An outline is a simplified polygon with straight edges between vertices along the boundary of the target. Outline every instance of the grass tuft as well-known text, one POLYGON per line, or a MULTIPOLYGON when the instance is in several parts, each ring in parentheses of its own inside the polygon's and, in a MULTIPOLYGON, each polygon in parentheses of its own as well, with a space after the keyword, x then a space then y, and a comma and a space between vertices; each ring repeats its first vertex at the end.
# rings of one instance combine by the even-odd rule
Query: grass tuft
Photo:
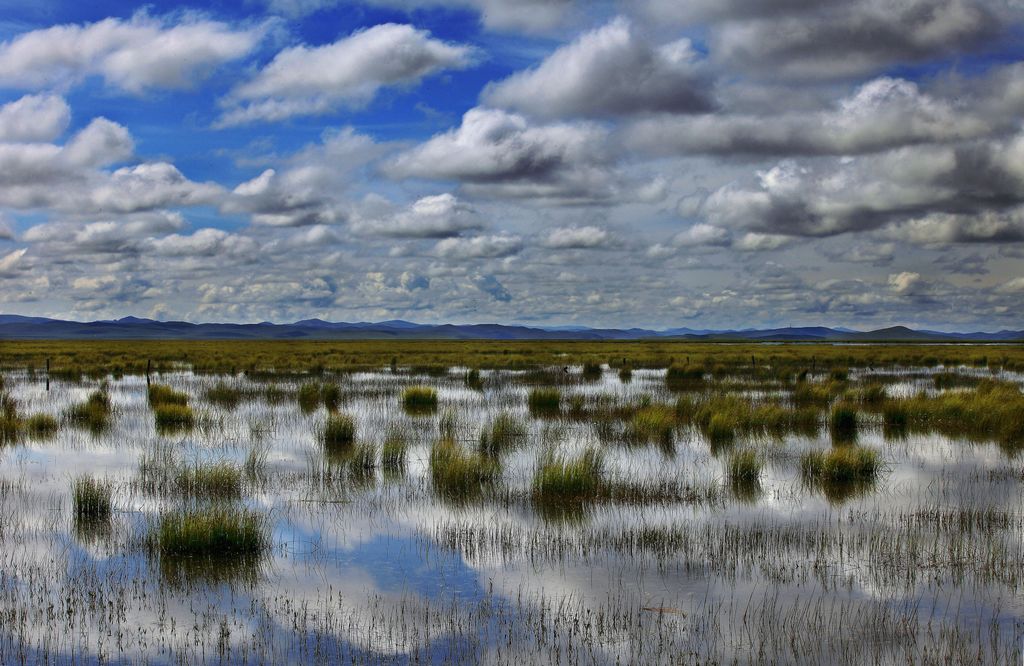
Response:
POLYGON ((112 510, 112 488, 109 483, 97 480, 89 476, 83 476, 74 480, 72 488, 73 509, 76 517, 81 519, 102 520, 110 517, 112 510))
POLYGON ((112 411, 108 395, 104 390, 98 390, 93 392, 85 402, 71 407, 66 413, 67 419, 74 424, 88 429, 95 433, 105 430, 109 425, 112 411))
POLYGON ((438 397, 435 389, 427 386, 413 386, 405 388, 402 394, 402 403, 406 412, 412 414, 429 414, 435 412, 438 406, 438 397))
POLYGON ((256 555, 265 551, 270 545, 267 522, 264 517, 249 510, 222 506, 217 506, 209 508, 190 509, 161 515, 155 532, 150 535, 150 545, 164 557, 182 557, 241 555, 256 555))
POLYGON ((477 494, 484 485, 492 481, 497 477, 498 469, 497 463, 484 455, 467 453, 452 439, 443 438, 432 447, 429 460, 430 470, 435 489, 447 495, 455 497, 465 497, 477 494))
POLYGON ((175 479, 175 486, 180 493, 190 496, 223 500, 240 498, 242 491, 242 470, 237 466, 227 462, 191 466, 180 469, 175 479))
POLYGON ((346 414, 331 414, 328 417, 321 431, 321 440, 324 446, 329 449, 345 448, 351 446, 355 440, 356 430, 354 418, 346 414))
POLYGON ((528 406, 531 413, 535 415, 550 415, 559 413, 561 402, 561 392, 556 388, 533 388, 528 395, 528 406))
POLYGON ((166 431, 187 430, 192 428, 195 424, 195 416, 190 406, 176 403, 162 403, 153 408, 157 430, 166 431))
POLYGON ((188 406, 188 398, 187 394, 175 390, 169 386, 161 384, 152 384, 148 389, 147 394, 149 405, 155 409, 160 406, 167 405, 188 406))

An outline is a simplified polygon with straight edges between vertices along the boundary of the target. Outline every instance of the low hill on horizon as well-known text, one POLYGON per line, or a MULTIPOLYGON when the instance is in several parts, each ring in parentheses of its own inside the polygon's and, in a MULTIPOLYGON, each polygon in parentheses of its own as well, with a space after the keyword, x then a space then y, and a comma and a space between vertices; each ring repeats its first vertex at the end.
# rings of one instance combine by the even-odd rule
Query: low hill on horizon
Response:
POLYGON ((399 320, 376 322, 327 322, 316 318, 288 324, 264 322, 254 324, 167 322, 134 317, 86 322, 81 322, 15 315, 0 315, 0 339, 11 340, 65 339, 72 340, 107 339, 226 340, 276 340, 299 339, 324 340, 387 339, 500 340, 627 340, 658 339, 734 342, 944 342, 967 341, 993 342, 1024 341, 1024 330, 991 332, 946 332, 897 326, 865 331, 820 326, 738 330, 721 330, 674 328, 664 330, 591 328, 579 326, 552 327, 492 324, 420 324, 399 320))

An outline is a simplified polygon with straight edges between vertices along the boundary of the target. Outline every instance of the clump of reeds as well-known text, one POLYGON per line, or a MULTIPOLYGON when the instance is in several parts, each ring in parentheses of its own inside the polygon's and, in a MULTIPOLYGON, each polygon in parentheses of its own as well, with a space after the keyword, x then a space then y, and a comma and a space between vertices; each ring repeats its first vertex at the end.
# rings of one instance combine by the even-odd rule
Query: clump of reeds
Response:
POLYGON ((183 406, 188 406, 188 395, 182 392, 177 391, 169 386, 161 384, 151 384, 148 389, 147 394, 149 405, 155 409, 160 406, 168 405, 183 406))
POLYGON ((854 446, 848 447, 834 448, 828 451, 814 451, 804 454, 801 458, 801 473, 805 480, 826 483, 853 483, 874 481, 881 467, 881 463, 876 452, 866 448, 854 446))
POLYGON ((180 469, 175 478, 175 485, 179 493, 191 496, 213 499, 236 499, 241 497, 242 487, 242 470, 237 466, 227 462, 220 462, 209 464, 198 464, 194 466, 187 466, 180 469))
POLYGON ((209 508, 189 509, 161 515, 156 529, 150 536, 150 545, 164 557, 188 557, 207 556, 220 557, 232 555, 258 555, 269 547, 268 525, 265 517, 246 509, 220 505, 209 508))
POLYGON ((483 389, 483 383, 479 369, 469 369, 464 378, 464 383, 467 388, 478 391, 483 389))
POLYGON ((588 362, 583 364, 582 371, 582 376, 585 381, 595 381, 601 378, 603 374, 603 370, 601 365, 597 363, 588 362))
POLYGON ((72 490, 73 509, 76 518, 92 520, 103 520, 110 517, 112 510, 112 486, 107 482, 98 480, 90 476, 81 476, 73 481, 72 490))
POLYGON ((495 455, 521 442, 527 436, 527 426, 522 420, 507 412, 502 412, 494 417, 484 428, 480 436, 480 451, 488 455, 495 455))
POLYGON ((600 450, 589 448, 574 457, 548 455, 542 458, 535 472, 532 485, 534 499, 541 502, 560 501, 581 501, 594 499, 601 495, 603 480, 603 461, 600 450))
POLYGON ((829 428, 834 442, 845 443, 850 442, 856 439, 858 426, 857 411, 857 407, 853 404, 846 402, 840 402, 832 407, 829 419, 829 428))
POLYGON ((547 415, 556 414, 560 411, 561 401, 561 392, 556 388, 533 388, 528 395, 528 407, 531 413, 535 415, 547 415))
POLYGON ((321 430, 320 437, 323 444, 326 448, 331 449, 350 447, 355 440, 356 430, 354 418, 346 414, 330 414, 321 430))
POLYGON ((631 368, 627 366, 620 368, 618 373, 618 377, 622 383, 627 383, 632 380, 633 372, 631 368))
POLYGON ((38 438, 43 438, 51 436, 59 430, 59 421, 54 417, 48 414, 39 413, 26 418, 23 424, 24 429, 32 436, 38 438))
POLYGON ((644 443, 654 441, 664 443, 673 441, 676 423, 676 416, 675 411, 671 406, 658 404, 641 407, 631 418, 628 430, 628 436, 635 441, 644 443))
POLYGON ((466 452, 453 439, 441 439, 432 447, 429 459, 429 466, 434 486, 438 491, 453 497, 464 497, 475 494, 481 490, 484 485, 494 480, 498 473, 498 466, 493 459, 479 454, 466 452))
POLYGON ((438 395, 434 388, 427 386, 413 386, 405 388, 402 394, 402 404, 407 413, 414 414, 428 414, 436 411, 438 404, 438 395))
POLYGON ((170 431, 191 429, 195 424, 195 416, 192 409, 187 404, 169 403, 161 403, 153 408, 156 426, 160 430, 170 431))
POLYGON ((712 416, 705 429, 705 433, 709 441, 713 448, 727 446, 731 444, 735 440, 736 434, 736 422, 726 414, 717 413, 712 416))
POLYGON ((234 409, 239 405, 243 397, 243 391, 239 388, 232 386, 224 381, 220 381, 205 391, 205 399, 210 403, 228 409, 234 409))
POLYGON ((734 484, 746 484, 757 483, 759 480, 763 463, 756 451, 749 449, 734 452, 729 458, 727 470, 728 479, 734 484))
POLYGON ((395 426, 388 429, 381 450, 381 465, 385 472, 394 473, 404 470, 406 462, 406 454, 408 447, 408 441, 403 432, 395 426))
POLYGON ((101 389, 93 392, 85 402, 71 407, 66 413, 67 419, 74 424, 85 427, 94 432, 102 431, 109 426, 111 414, 111 407, 109 398, 106 392, 101 389))
POLYGON ((680 366, 674 365, 668 368, 666 375, 666 385, 669 390, 683 390, 701 388, 704 384, 704 369, 696 366, 680 366))
POLYGON ((909 428, 920 430, 931 430, 951 436, 961 436, 976 440, 993 439, 1001 445, 1016 448, 1024 444, 1024 395, 1015 384, 991 379, 980 380, 975 391, 946 392, 932 396, 921 394, 909 398, 888 400, 883 406, 882 411, 886 420, 899 418, 909 428))
POLYGON ((374 477, 377 466, 377 457, 376 448, 371 442, 360 442, 353 447, 351 453, 348 458, 347 463, 350 476, 357 482, 364 483, 371 481, 374 477))
POLYGON ((302 384, 297 391, 296 397, 301 410, 306 413, 314 412, 321 404, 329 411, 335 411, 341 403, 342 394, 339 386, 331 382, 320 382, 314 381, 302 384))
POLYGON ((6 393, 0 393, 0 443, 12 442, 17 439, 21 427, 21 423, 18 416, 17 402, 13 397, 6 393))

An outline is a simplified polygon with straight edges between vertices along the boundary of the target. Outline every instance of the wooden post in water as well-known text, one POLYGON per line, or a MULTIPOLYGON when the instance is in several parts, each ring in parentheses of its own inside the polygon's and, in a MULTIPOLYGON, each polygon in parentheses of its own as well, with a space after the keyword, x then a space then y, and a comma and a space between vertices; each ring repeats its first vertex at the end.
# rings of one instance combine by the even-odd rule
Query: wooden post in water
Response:
POLYGON ((46 362, 46 391, 49 392, 50 388, 50 379, 49 375, 50 369, 50 359, 51 358, 47 357, 46 362))

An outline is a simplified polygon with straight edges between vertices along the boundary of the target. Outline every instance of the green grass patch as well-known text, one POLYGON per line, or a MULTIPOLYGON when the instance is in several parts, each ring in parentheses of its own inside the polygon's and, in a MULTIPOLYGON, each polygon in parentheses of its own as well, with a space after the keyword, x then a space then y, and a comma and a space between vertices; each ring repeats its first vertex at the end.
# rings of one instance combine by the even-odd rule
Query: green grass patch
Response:
POLYGON ((328 449, 336 449, 349 447, 355 442, 356 430, 354 418, 346 414, 329 414, 321 431, 320 436, 322 444, 328 449))
POLYGON ((270 547, 269 526, 265 517, 250 510, 223 506, 216 506, 208 508, 191 509, 163 514, 150 538, 151 547, 165 557, 200 557, 204 556, 221 557, 231 555, 258 555, 270 547))
POLYGON ((74 480, 72 486, 72 501, 74 514, 78 518, 101 520, 109 518, 112 512, 112 486, 108 483, 89 476, 83 476, 74 480))
POLYGON ((438 404, 438 395, 434 388, 427 386, 412 386, 404 389, 402 395, 402 404, 406 412, 412 414, 430 414, 437 410, 438 404))
POLYGON ((240 498, 242 493, 242 471, 240 467, 227 462, 218 462, 185 467, 179 470, 175 478, 175 486, 180 493, 190 496, 212 499, 227 500, 240 498))
POLYGON ((104 390, 97 390, 92 393, 85 402, 73 406, 67 410, 66 415, 67 420, 76 426, 85 427, 94 433, 102 431, 109 427, 112 413, 109 397, 104 390))
POLYGON ((485 484, 492 482, 497 476, 499 471, 497 463, 489 457, 465 451, 453 439, 441 439, 432 447, 429 459, 429 467, 435 489, 442 494, 455 497, 466 497, 478 494, 485 484))
POLYGON ((155 406, 153 410, 157 429, 161 431, 167 431, 188 430, 195 426, 195 416, 190 406, 176 403, 162 403, 155 406))
POLYGON ((533 388, 528 395, 528 407, 531 413, 535 415, 550 415, 557 414, 560 410, 562 396, 560 391, 556 388, 533 388))

